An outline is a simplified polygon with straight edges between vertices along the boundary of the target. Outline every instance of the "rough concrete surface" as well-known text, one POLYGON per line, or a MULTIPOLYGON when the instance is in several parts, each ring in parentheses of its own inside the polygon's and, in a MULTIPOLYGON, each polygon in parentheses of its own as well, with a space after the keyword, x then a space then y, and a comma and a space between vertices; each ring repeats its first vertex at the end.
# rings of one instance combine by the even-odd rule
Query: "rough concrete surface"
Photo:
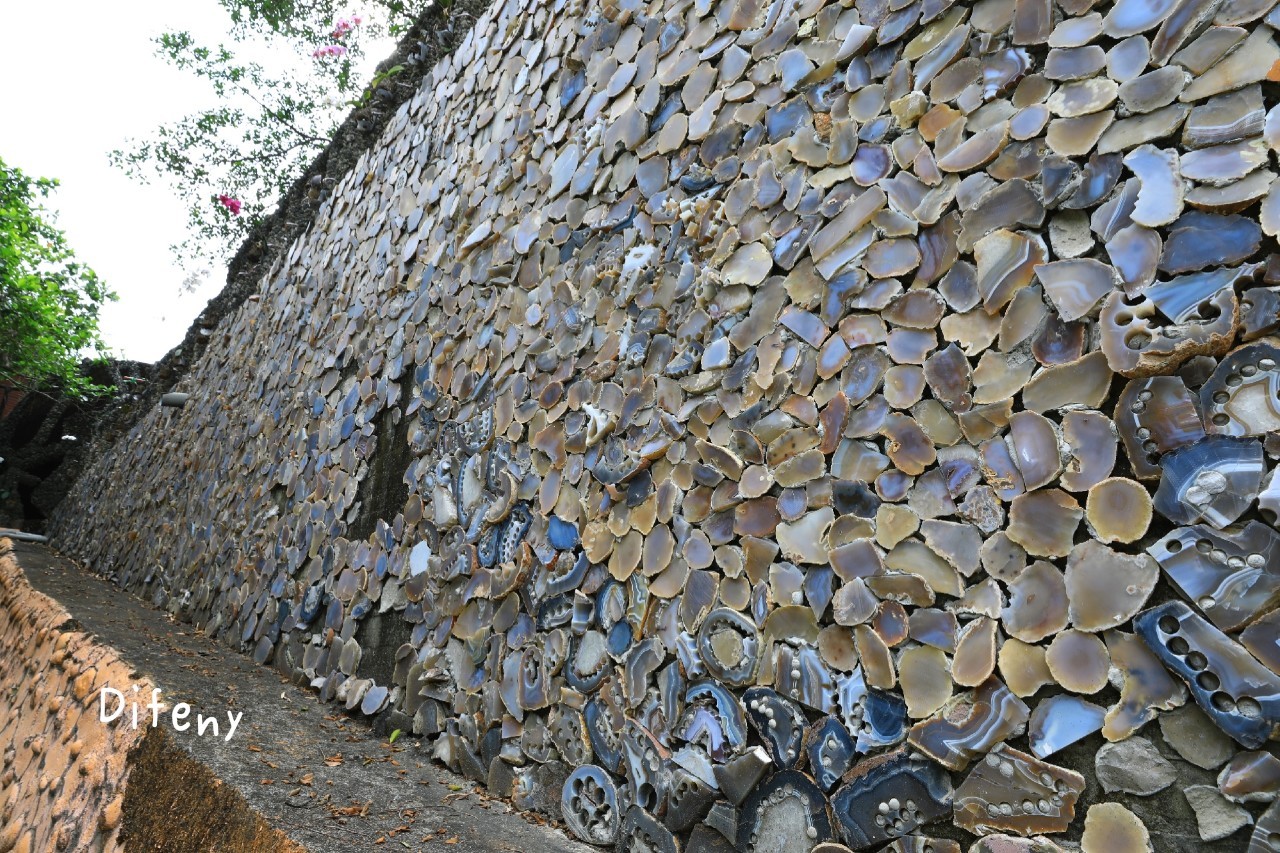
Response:
MULTIPOLYGON (((225 736, 227 710, 244 712, 233 740, 170 731, 162 714, 163 738, 146 738, 138 762, 176 762, 183 777, 197 786, 205 768, 237 793, 270 824, 312 851, 344 851, 361 848, 524 853, 590 851, 553 828, 527 820, 500 801, 483 796, 473 784, 437 766, 413 737, 398 738, 394 744, 373 736, 368 727, 320 704, 315 696, 282 680, 277 674, 219 646, 38 544, 14 543, 18 561, 34 587, 63 604, 78 626, 117 650, 137 673, 162 689, 165 705, 188 702, 194 715, 218 716, 225 736)), ((175 835, 184 823, 199 823, 195 803, 184 801, 183 792, 172 787, 126 793, 125 824, 129 825, 131 798, 168 800, 150 804, 148 816, 138 827, 153 834, 137 850, 197 850, 171 838, 169 846, 157 846, 156 814, 168 813, 175 835)))

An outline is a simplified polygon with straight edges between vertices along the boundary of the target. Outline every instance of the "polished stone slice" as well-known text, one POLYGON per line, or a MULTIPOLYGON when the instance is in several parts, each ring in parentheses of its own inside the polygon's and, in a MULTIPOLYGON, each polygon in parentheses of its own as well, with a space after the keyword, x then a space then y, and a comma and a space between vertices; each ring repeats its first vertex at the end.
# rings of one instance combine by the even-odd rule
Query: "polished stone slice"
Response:
POLYGON ((1031 412, 1018 412, 1009 418, 1010 436, 1013 446, 1014 461, 1022 478, 1023 486, 1027 491, 1032 491, 1052 482, 1062 470, 1058 436, 1051 422, 1041 415, 1031 412))
POLYGON ((1024 548, 1029 554, 1042 557, 1064 557, 1071 552, 1074 535, 1084 514, 1078 502, 1068 494, 1057 489, 1042 489, 1035 492, 1019 495, 1011 500, 1007 532, 1010 539, 1024 548))
POLYGON ((826 801, 821 791, 808 776, 796 770, 783 770, 775 774, 756 787, 743 803, 739 813, 737 838, 740 849, 760 853, 767 851, 786 851, 790 853, 809 853, 817 844, 835 839, 826 801))
POLYGON ((1114 103, 1119 93, 1119 86, 1113 81, 1104 77, 1068 82, 1058 88, 1046 103, 1052 113, 1063 118, 1072 118, 1097 112, 1114 103))
POLYGON ((1124 478, 1109 478, 1091 487, 1086 502, 1086 520, 1100 541, 1107 543, 1117 542, 1128 543, 1135 542, 1145 534, 1152 519, 1152 507, 1151 498, 1147 490, 1135 481, 1124 478))
POLYGON ((1211 266, 1236 264, 1247 259, 1256 252, 1262 236, 1259 223, 1238 215, 1222 215, 1198 211, 1185 213, 1170 226, 1159 264, 1159 271, 1171 274, 1191 272, 1211 266))
POLYGON ((1001 675, 1014 695, 1023 698, 1034 695, 1042 686, 1054 683, 1054 679, 1046 664, 1044 647, 1025 643, 1012 637, 1003 643, 998 654, 998 667, 1001 675))
POLYGON ((1106 647, 1096 635, 1073 629, 1056 634, 1046 650, 1045 660, 1056 683, 1069 691, 1085 695, 1092 695, 1103 689, 1108 681, 1110 662, 1106 647))
POLYGON ((1107 711, 1102 734, 1107 740, 1112 742, 1124 740, 1157 716, 1158 712, 1183 705, 1187 699, 1187 691, 1182 682, 1171 676, 1141 638, 1133 634, 1112 630, 1104 635, 1109 655, 1120 679, 1120 700, 1107 711))
POLYGON ((1173 65, 1156 69, 1129 80, 1119 86, 1118 94, 1121 101, 1128 111, 1135 114, 1148 113, 1172 103, 1181 92, 1191 76, 1179 66, 1173 65))
POLYGON ((1160 478, 1159 458, 1162 454, 1196 442, 1205 436, 1197 397, 1191 393, 1182 379, 1176 376, 1158 376, 1129 382, 1122 392, 1115 411, 1115 422, 1134 471, 1140 479, 1148 480, 1160 478))
POLYGON ((1070 458, 1065 465, 1059 482, 1063 489, 1072 492, 1086 491, 1109 476, 1114 468, 1118 443, 1115 424, 1101 413, 1087 410, 1066 412, 1062 418, 1062 433, 1070 458))
POLYGON ((1157 230, 1134 224, 1118 230, 1105 244, 1108 256, 1126 292, 1132 295, 1140 292, 1155 280, 1159 260, 1163 250, 1163 240, 1157 230))
POLYGON ((1028 643, 1037 642, 1064 629, 1068 623, 1067 589, 1063 574, 1056 566, 1044 561, 1037 561, 1008 583, 1009 603, 1001 613, 1001 621, 1008 635, 1028 643))
POLYGON ((898 663, 899 678, 909 718, 920 719, 929 717, 952 697, 952 686, 949 665, 945 654, 940 649, 924 645, 903 651, 898 663))
POLYGON ((1140 185, 1137 203, 1131 215, 1134 222, 1149 227, 1156 227, 1173 222, 1181 214, 1183 202, 1183 185, 1177 151, 1159 149, 1150 145, 1141 145, 1125 156, 1124 163, 1134 173, 1140 185))
POLYGON ((1145 32, 1155 28, 1169 16, 1177 5, 1176 0, 1157 0, 1153 2, 1146 0, 1119 0, 1106 15, 1103 22, 1103 32, 1114 38, 1121 38, 1145 32))
POLYGON ((864 850, 914 831, 920 827, 944 817, 951 812, 953 789, 949 775, 940 767, 904 748, 862 761, 845 776, 845 784, 832 795, 831 806, 843 839, 853 850, 864 850))
POLYGON ((1280 576, 1269 569, 1280 559, 1280 535, 1272 527, 1250 520, 1243 528, 1219 531, 1202 525, 1176 529, 1147 549, 1186 598, 1197 606, 1216 626, 1225 631, 1238 631, 1280 604, 1280 576))
POLYGON ((974 687, 984 682, 990 677, 996 666, 997 644, 997 624, 991 616, 984 615, 963 626, 957 636, 957 643, 951 670, 952 680, 961 687, 974 687))
POLYGON ((1241 27, 1227 26, 1212 26, 1172 56, 1172 61, 1185 67, 1195 75, 1203 74, 1245 38, 1248 32, 1241 27))
POLYGON ((616 840, 620 821, 620 814, 617 793, 612 778, 600 768, 594 765, 584 765, 575 769, 564 783, 561 804, 561 816, 572 833, 585 842, 600 845, 610 845, 616 840))
POLYGON ((1064 831, 1074 817, 1076 801, 1084 789, 1085 779, 1079 773, 1049 764, 1001 743, 996 745, 974 768, 956 791, 953 807, 956 825, 981 835, 1004 831, 1026 836, 1064 831))
POLYGON ((978 274, 978 288, 983 298, 983 304, 988 313, 994 313, 1007 304, 1016 292, 1030 283, 1037 265, 1044 263, 1046 259, 1046 249, 1038 238, 1000 228, 977 241, 974 247, 974 253, 978 274))
POLYGON ((1108 397, 1110 385, 1114 375, 1109 367, 1106 354, 1100 351, 1089 352, 1075 361, 1044 368, 1036 373, 1023 389, 1022 394, 1024 408, 1032 412, 1042 413, 1052 409, 1079 408, 1097 408, 1108 397))
POLYGON ((1171 452, 1163 459, 1160 485, 1154 496, 1154 506, 1157 512, 1176 524, 1193 524, 1201 521, 1219 529, 1237 520, 1252 503, 1259 493, 1264 466, 1262 444, 1255 439, 1240 439, 1223 436, 1208 436, 1198 442, 1171 452))
POLYGON ((1041 758, 1045 758, 1101 729, 1104 721, 1105 709, 1078 697, 1067 695, 1057 695, 1038 702, 1032 712, 1027 732, 1028 740, 1032 753, 1041 758))
POLYGON ((1207 430, 1212 433, 1237 436, 1263 435, 1280 430, 1280 348, 1264 341, 1236 349, 1221 361, 1201 390, 1200 395, 1207 430))
POLYGON ((1053 302, 1063 320, 1070 321, 1086 316, 1098 301, 1120 285, 1120 279, 1112 267, 1092 259, 1084 258, 1052 262, 1035 267, 1035 274, 1045 288, 1045 292, 1053 302))
POLYGON ((1240 142, 1230 142, 1187 152, 1180 161, 1180 168, 1184 178, 1218 187, 1238 181, 1254 170, 1267 163, 1267 143, 1259 139, 1240 142))
POLYGON ((810 770, 815 782, 825 791, 830 791, 853 764, 856 752, 856 744, 841 721, 828 715, 815 723, 806 731, 804 742, 810 770))
MULTIPOLYGON (((1175 103, 1119 120, 1112 124, 1099 139, 1096 151, 1101 154, 1111 154, 1127 151, 1141 145, 1170 137, 1181 127, 1189 111, 1187 105, 1175 103)), ((1185 191, 1187 201, 1195 188, 1185 191)))
POLYGON ((1199 705, 1216 725, 1245 747, 1255 750, 1280 731, 1280 678, 1257 662, 1248 652, 1182 603, 1174 600, 1147 611, 1135 618, 1134 625, 1144 641, 1166 666, 1185 682, 1199 705))
POLYGON ((798 704, 767 687, 752 687, 743 693, 742 702, 746 709, 747 718, 768 749, 772 760, 779 768, 790 768, 796 766, 803 754, 801 748, 807 722, 803 712, 798 704))
POLYGON ((1150 60, 1150 44, 1147 38, 1141 35, 1134 35, 1118 41, 1107 53, 1107 70, 1108 76, 1122 84, 1135 78, 1147 68, 1150 60))
POLYGON ((1280 795, 1280 759, 1267 751, 1238 752, 1222 769, 1217 778, 1218 790, 1232 802, 1272 802, 1280 795))
POLYGON ((1131 555, 1113 550, 1097 541, 1090 540, 1077 545, 1070 551, 1065 574, 1071 624, 1081 630, 1095 632, 1125 624, 1143 606, 1153 590, 1161 574, 1157 563, 1147 554, 1131 555))
POLYGON ((1067 48, 1055 48, 1049 51, 1044 68, 1044 73, 1047 78, 1054 80, 1079 80, 1092 77, 1106 65, 1106 55, 1102 48, 1096 45, 1086 45, 1067 48))
POLYGON ((912 726, 908 736, 909 743, 950 770, 963 770, 971 762, 988 751, 997 743, 1014 736, 1023 730, 1029 717, 1029 708, 996 678, 990 678, 977 688, 954 697, 933 716, 912 726))
POLYGON ((1051 121, 1045 138, 1050 149, 1058 154, 1069 157, 1082 157, 1092 152, 1101 137, 1114 121, 1114 111, 1103 109, 1096 112, 1080 116, 1067 118, 1058 118, 1051 121))
POLYGON ((1081 840, 1081 850, 1085 853, 1149 853, 1152 849, 1148 829, 1136 815, 1119 803, 1104 803, 1091 804, 1086 814, 1084 830, 1081 840))

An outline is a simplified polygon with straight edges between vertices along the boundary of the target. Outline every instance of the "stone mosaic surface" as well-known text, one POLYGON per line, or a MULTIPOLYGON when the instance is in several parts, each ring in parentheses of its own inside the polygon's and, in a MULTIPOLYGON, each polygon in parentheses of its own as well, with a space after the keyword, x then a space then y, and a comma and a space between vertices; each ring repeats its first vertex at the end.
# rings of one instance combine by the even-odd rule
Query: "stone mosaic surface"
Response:
POLYGON ((151 689, 148 681, 131 679, 131 669, 109 648, 96 643, 93 638, 67 625, 71 617, 59 604, 31 587, 11 554, 10 539, 0 539, 0 692, 7 712, 0 721, 0 849, 22 853, 59 850, 120 851, 124 793, 129 773, 128 754, 147 730, 100 723, 98 715, 98 688, 105 684, 138 683, 143 691, 151 689))
MULTIPOLYGON (((850 0, 681 0, 514 3, 494 5, 351 173, 182 384, 180 407, 153 411, 79 485, 52 525, 60 547, 357 713, 386 716, 434 740, 436 756, 524 806, 557 812, 578 838, 622 850, 954 850, 934 829, 985 850, 1058 849, 1051 836, 1074 831, 1088 853, 1148 850, 1150 832, 1130 809, 1084 798, 1085 777, 1053 762, 1062 749, 1096 733, 1124 751, 1143 726, 1189 745, 1196 724, 1227 739, 1219 783, 1185 789, 1205 840, 1253 832, 1250 850, 1280 850, 1277 772, 1266 748, 1280 723, 1280 584, 1276 570, 1280 329, 1280 192, 1273 155, 1280 144, 1280 15, 1268 0, 850 0)), ((1207 742, 1194 763, 1217 769, 1207 742)))

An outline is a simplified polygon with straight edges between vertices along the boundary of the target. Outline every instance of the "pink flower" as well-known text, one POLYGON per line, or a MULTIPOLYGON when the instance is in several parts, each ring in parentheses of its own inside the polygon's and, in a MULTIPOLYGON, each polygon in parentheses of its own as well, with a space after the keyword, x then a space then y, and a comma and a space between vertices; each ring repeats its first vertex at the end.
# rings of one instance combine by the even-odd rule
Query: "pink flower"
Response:
POLYGON ((336 39, 344 36, 362 23, 362 18, 358 15, 348 18, 340 18, 335 21, 332 37, 336 39))
POLYGON ((237 199, 221 193, 217 198, 218 202, 222 204, 233 216, 238 216, 241 211, 242 203, 237 199))
POLYGON ((341 45, 325 45, 313 51, 313 58, 339 57, 347 53, 347 48, 341 45))

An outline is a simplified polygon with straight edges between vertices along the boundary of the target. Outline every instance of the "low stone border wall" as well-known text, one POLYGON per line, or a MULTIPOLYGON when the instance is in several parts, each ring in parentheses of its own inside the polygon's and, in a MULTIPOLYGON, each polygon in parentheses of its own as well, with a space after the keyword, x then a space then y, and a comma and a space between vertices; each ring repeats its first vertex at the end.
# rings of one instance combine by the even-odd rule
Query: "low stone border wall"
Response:
POLYGON ((66 609, 30 586, 13 555, 10 540, 0 540, 0 722, 0 747, 3 751, 0 851, 121 850, 119 837, 129 753, 143 736, 143 731, 100 723, 94 709, 98 686, 113 678, 130 681, 129 668, 110 650, 77 630, 66 609))
POLYGON ((269 825, 211 773, 171 744, 163 730, 102 723, 98 713, 99 691, 104 684, 136 684, 148 696, 152 683, 136 672, 112 649, 80 629, 62 605, 32 587, 14 556, 10 539, 0 539, 0 830, 0 853, 139 850, 302 851, 269 825))

